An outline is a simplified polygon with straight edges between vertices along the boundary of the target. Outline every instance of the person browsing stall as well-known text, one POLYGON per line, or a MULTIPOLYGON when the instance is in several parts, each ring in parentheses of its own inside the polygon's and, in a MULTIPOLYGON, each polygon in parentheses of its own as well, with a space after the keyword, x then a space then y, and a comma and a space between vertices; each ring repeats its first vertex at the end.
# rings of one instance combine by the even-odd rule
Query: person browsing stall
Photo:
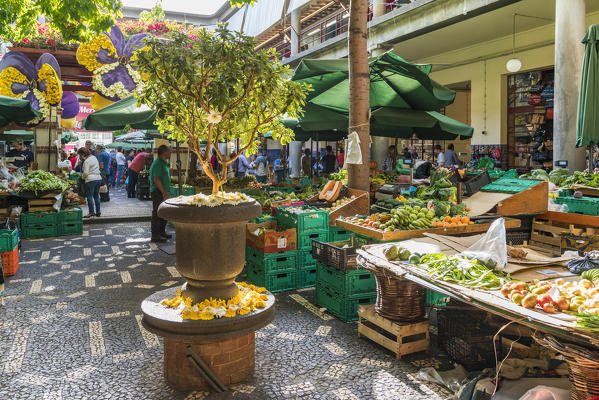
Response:
POLYGON ((157 150, 158 156, 153 162, 150 168, 150 189, 153 208, 151 223, 151 242, 163 243, 172 236, 166 233, 166 225, 167 221, 158 216, 158 209, 161 203, 170 197, 170 176, 169 167, 170 149, 165 145, 160 145, 157 150))
POLYGON ((11 169, 25 168, 29 168, 30 164, 34 161, 34 156, 32 152, 26 148, 22 139, 18 138, 13 141, 13 149, 6 153, 5 157, 14 159, 6 165, 11 169))
POLYGON ((98 159, 85 147, 83 147, 78 150, 78 154, 81 160, 83 161, 81 179, 83 179, 85 183, 85 189, 87 196, 87 200, 89 212, 90 213, 83 218, 99 217, 101 216, 100 203, 100 196, 99 191, 102 181, 98 159), (95 213, 94 210, 94 202, 95 204, 95 213))
POLYGON ((146 157, 148 156, 148 152, 140 151, 132 160, 129 165, 129 171, 127 193, 128 191, 128 198, 136 198, 136 185, 138 180, 138 176, 141 170, 145 167, 146 163, 146 157))

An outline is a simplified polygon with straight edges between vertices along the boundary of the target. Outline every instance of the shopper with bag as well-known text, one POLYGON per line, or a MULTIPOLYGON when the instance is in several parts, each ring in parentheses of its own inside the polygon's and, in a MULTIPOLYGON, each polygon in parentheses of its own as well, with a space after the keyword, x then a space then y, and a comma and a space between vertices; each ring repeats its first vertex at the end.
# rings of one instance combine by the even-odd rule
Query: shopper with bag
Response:
POLYGON ((83 218, 99 217, 101 216, 100 205, 100 196, 99 191, 102 181, 100 170, 99 163, 96 157, 92 155, 90 151, 85 147, 83 147, 78 150, 79 157, 83 160, 81 180, 85 181, 85 189, 87 196, 87 200, 89 212, 90 213, 83 218), (95 210, 94 207, 94 202, 95 204, 95 210))

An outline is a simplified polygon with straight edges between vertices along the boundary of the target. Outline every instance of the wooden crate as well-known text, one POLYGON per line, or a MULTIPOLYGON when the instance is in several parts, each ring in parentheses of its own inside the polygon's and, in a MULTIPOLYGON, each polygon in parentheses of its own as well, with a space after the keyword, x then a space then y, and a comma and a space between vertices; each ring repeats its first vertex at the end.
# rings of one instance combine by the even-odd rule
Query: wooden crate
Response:
POLYGON ((513 195, 512 196, 497 203, 497 214, 506 216, 539 214, 547 212, 548 184, 545 180, 538 184, 513 195))
POLYGON ((28 200, 28 208, 29 212, 53 211, 55 211, 53 207, 56 202, 55 198, 42 198, 36 199, 28 200))
POLYGON ((564 232, 569 232, 570 226, 564 223, 550 220, 543 220, 538 218, 534 218, 533 221, 530 240, 528 244, 530 248, 549 253, 553 255, 561 255, 561 234, 564 232))
MULTIPOLYGON (((370 199, 369 192, 356 189, 348 188, 344 197, 350 197, 355 196, 355 199, 342 206, 337 208, 333 211, 329 210, 329 226, 336 226, 336 221, 338 217, 349 217, 357 215, 368 215, 370 212, 370 199)), ((310 201, 318 199, 318 194, 306 199, 310 201)))
POLYGON ((404 323, 389 320, 377 314, 373 305, 359 306, 358 337, 364 336, 393 352, 398 360, 404 356, 410 354, 428 350, 430 341, 429 332, 429 324, 428 320, 411 323, 404 323))

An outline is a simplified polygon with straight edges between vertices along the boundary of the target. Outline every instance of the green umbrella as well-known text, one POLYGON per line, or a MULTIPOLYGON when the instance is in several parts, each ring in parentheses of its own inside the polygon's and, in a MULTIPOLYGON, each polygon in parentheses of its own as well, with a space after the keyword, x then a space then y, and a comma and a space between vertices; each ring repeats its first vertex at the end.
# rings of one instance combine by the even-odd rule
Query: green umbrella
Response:
MULTIPOLYGON (((370 73, 370 106, 372 110, 382 107, 409 108, 423 110, 438 110, 454 102, 456 93, 432 80, 429 75, 432 66, 411 64, 394 53, 389 52, 369 59, 370 73)), ((296 70, 292 79, 296 81, 304 82, 312 86, 312 91, 309 92, 306 100, 312 104, 345 114, 349 112, 349 75, 347 58, 336 60, 302 60, 296 70)))
MULTIPOLYGON (((592 25, 589 29, 582 42, 585 46, 585 52, 582 70, 582 77, 577 116, 576 143, 576 147, 590 147, 599 144, 599 61, 598 53, 599 51, 599 25, 592 25)), ((590 151, 592 166, 592 151, 590 151)))
POLYGON ((91 114, 83 120, 82 125, 84 129, 100 131, 112 131, 120 129, 128 125, 135 129, 142 129, 155 130, 156 126, 154 124, 156 113, 148 107, 144 105, 137 107, 137 100, 134 96, 130 96, 91 114))
POLYGON ((8 130, 10 131, 5 131, 0 134, 0 140, 6 141, 8 142, 13 140, 19 138, 25 141, 33 140, 34 138, 34 132, 32 131, 20 130, 8 130))
POLYGON ((139 149, 142 148, 151 147, 151 143, 149 142, 132 143, 126 142, 112 142, 114 143, 107 144, 105 147, 109 149, 115 149, 122 146, 123 150, 139 149))
POLYGON ((32 108, 30 102, 27 100, 4 96, 0 96, 0 128, 5 126, 13 122, 18 123, 25 123, 35 118, 39 118, 43 115, 40 112, 32 108))

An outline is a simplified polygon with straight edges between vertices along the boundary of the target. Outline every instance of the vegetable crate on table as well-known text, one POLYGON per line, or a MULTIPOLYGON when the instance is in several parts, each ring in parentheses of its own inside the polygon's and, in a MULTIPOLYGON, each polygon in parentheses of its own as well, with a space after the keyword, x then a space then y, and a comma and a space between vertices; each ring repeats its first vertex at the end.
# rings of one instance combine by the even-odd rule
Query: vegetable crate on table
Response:
MULTIPOLYGON (((329 223, 329 215, 328 211, 315 207, 304 205, 298 205, 296 206, 282 206, 278 208, 276 217, 280 226, 285 229, 292 228, 296 228, 299 237, 299 235, 317 231, 320 232, 324 231, 328 237, 329 223)), ((311 242, 306 246, 303 247, 307 247, 311 246, 311 242)))
POLYGON ((358 313, 359 318, 358 329, 358 337, 363 336, 386 348, 394 353, 397 359, 400 359, 406 355, 429 350, 430 341, 429 332, 429 324, 428 320, 404 323, 390 320, 377 314, 373 305, 368 305, 364 306, 360 306, 358 313))
POLYGON ((262 223, 248 223, 246 229, 246 243, 255 249, 265 253, 276 253, 297 250, 297 234, 295 228, 280 231, 275 220, 269 220, 262 223))
POLYGON ((247 280, 256 285, 265 287, 272 292, 277 292, 296 289, 298 281, 297 258, 297 251, 290 251, 275 253, 264 253, 257 250, 246 244, 246 264, 247 280))
POLYGON ((561 192, 559 196, 554 200, 558 204, 567 205, 569 213, 576 213, 597 216, 599 216, 599 198, 583 196, 579 198, 576 198, 572 196, 563 196, 561 192))

